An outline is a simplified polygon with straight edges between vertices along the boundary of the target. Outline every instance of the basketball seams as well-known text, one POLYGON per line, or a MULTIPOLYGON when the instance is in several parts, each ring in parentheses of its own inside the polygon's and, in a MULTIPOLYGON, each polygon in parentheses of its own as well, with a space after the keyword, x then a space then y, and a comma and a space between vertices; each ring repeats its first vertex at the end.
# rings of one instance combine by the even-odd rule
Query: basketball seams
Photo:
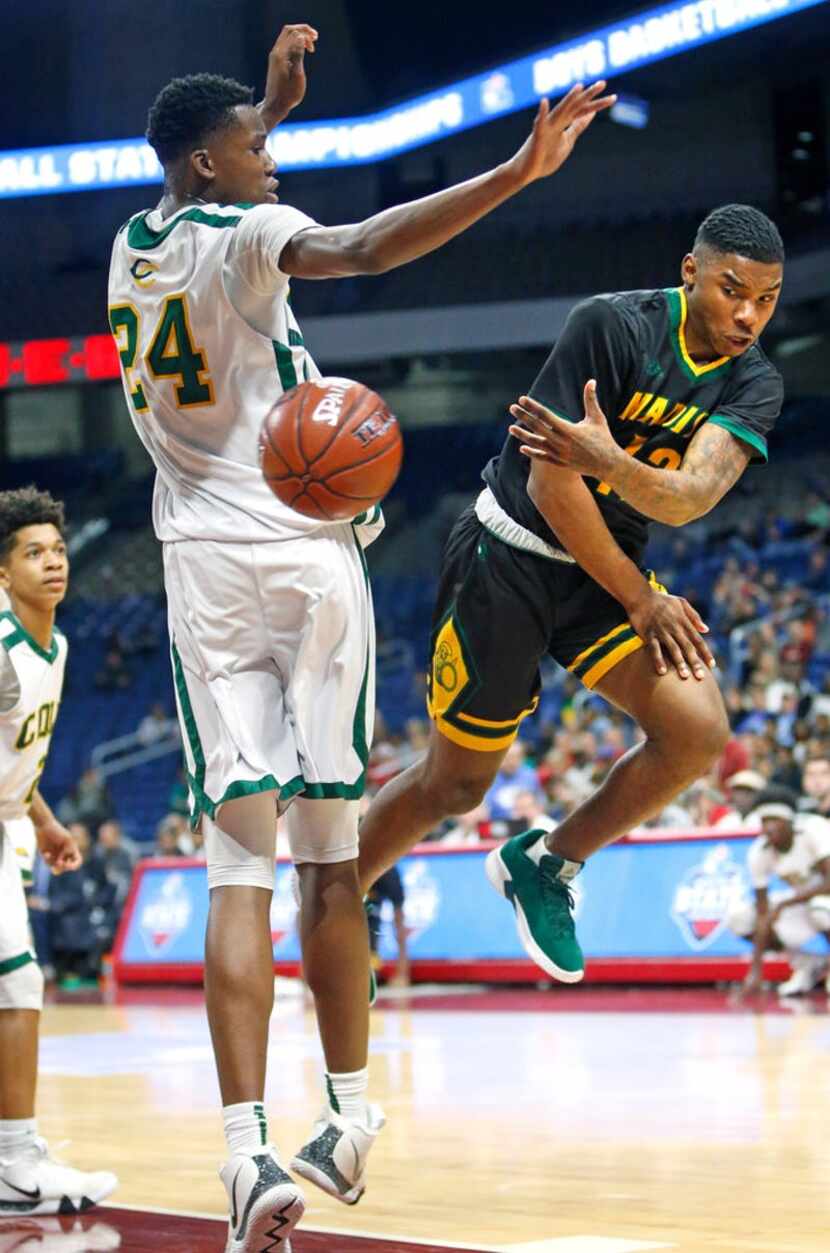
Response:
POLYGON ((381 397, 359 382, 334 381, 342 390, 339 406, 332 397, 319 425, 313 422, 315 408, 331 395, 332 382, 323 379, 302 383, 280 397, 263 422, 261 463, 263 475, 271 490, 288 507, 322 522, 348 521, 355 513, 377 504, 393 486, 403 460, 400 428, 381 397), (318 429, 329 416, 333 427, 328 432, 318 429), (317 447, 317 438, 325 439, 324 445, 317 447), (363 438, 357 438, 357 431, 363 431, 363 438))
POLYGON ((370 465, 384 457, 390 452, 396 451, 399 447, 397 441, 388 445, 370 457, 361 457, 345 466, 340 466, 324 478, 317 479, 318 482, 326 483, 328 479, 355 469, 370 465))

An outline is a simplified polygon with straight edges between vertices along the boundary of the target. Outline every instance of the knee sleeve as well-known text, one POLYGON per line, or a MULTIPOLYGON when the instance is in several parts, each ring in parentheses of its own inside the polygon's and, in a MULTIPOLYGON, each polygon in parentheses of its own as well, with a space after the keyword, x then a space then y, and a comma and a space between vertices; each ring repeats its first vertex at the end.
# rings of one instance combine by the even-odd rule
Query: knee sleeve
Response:
POLYGON ((42 971, 33 957, 30 961, 5 974, 0 975, 0 1010, 28 1010, 41 1011, 43 1007, 44 981, 42 971))
POLYGON ((275 865, 277 814, 274 793, 268 792, 237 798, 223 804, 214 819, 202 816, 209 888, 225 886, 254 886, 273 891, 275 878, 275 865))
POLYGON ((295 863, 329 864, 357 860, 359 850, 358 828, 359 800, 332 799, 328 800, 308 800, 298 796, 287 812, 283 820, 289 843, 292 858, 295 863))

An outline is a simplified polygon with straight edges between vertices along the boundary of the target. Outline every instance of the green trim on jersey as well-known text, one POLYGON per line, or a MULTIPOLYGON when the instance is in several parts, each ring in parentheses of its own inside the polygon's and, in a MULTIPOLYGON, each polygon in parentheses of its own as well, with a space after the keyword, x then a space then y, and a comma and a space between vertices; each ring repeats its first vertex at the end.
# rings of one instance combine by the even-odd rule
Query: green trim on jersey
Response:
POLYGON ((292 349, 276 340, 272 340, 278 374, 283 391, 286 392, 298 385, 299 381, 293 358, 292 349))
POLYGON ((142 251, 156 248, 166 240, 177 225, 184 221, 190 221, 220 229, 236 227, 242 219, 241 215, 227 216, 207 213, 200 209, 196 208, 179 213, 171 222, 158 231, 150 227, 146 220, 149 214, 149 210, 132 219, 127 226, 127 242, 129 247, 142 251))
POLYGON ((56 636, 56 630, 53 626, 52 642, 48 651, 43 649, 26 630, 12 611, 5 611, 0 614, 0 622, 8 620, 14 623, 16 629, 8 635, 0 639, 7 652, 19 643, 24 642, 41 658, 51 664, 55 661, 58 655, 59 648, 56 636))
POLYGON ((26 952, 0 962, 0 976, 8 975, 25 966, 36 961, 31 952, 26 952))
POLYGON ((727 429, 729 432, 755 449, 764 461, 768 461, 767 443, 763 436, 750 430, 726 416, 715 414, 708 417, 708 423, 727 429))
POLYGON ((727 358, 697 366, 687 352, 684 332, 687 310, 685 295, 682 289, 678 288, 664 289, 669 311, 671 330, 671 340, 678 364, 687 378, 695 382, 703 378, 709 379, 718 378, 725 374, 733 363, 733 358, 727 358))

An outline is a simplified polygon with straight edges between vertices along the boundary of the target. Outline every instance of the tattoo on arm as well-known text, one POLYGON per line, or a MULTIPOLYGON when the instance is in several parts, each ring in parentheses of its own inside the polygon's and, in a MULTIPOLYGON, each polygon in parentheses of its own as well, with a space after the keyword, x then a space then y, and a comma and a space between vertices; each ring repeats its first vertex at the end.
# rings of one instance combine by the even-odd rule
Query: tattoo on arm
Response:
POLYGON ((718 503, 739 478, 749 462, 751 455, 750 448, 724 428, 708 422, 701 427, 692 440, 680 467, 676 470, 653 467, 629 457, 622 461, 610 484, 623 499, 647 516, 670 525, 681 525, 704 515, 718 503))

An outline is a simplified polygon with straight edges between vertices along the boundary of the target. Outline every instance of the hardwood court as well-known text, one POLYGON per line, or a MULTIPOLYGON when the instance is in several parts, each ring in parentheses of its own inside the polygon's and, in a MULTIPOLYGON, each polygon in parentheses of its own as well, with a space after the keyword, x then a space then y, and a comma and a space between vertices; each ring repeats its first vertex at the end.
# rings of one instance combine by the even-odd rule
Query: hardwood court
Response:
MULTIPOLYGON (((369 1191, 357 1209, 348 1210, 311 1189, 306 1220, 293 1239, 293 1253, 391 1253, 400 1241, 517 1253, 629 1253, 666 1248, 691 1253, 825 1253, 830 1246, 830 1086, 826 1082, 830 1029, 824 997, 783 1010, 773 996, 748 1008, 715 993, 603 993, 588 989, 392 1003, 374 1014, 372 1046, 373 1096, 384 1104, 389 1122, 372 1157, 369 1191), (384 1237, 376 1243, 350 1243, 357 1237, 384 1237)), ((222 1216, 225 1196, 215 1172, 224 1155, 217 1090, 203 1008, 193 996, 180 1003, 48 1007, 45 1014, 39 1108, 43 1130, 53 1143, 69 1137, 74 1164, 115 1169, 121 1180, 117 1205, 222 1216)), ((286 1158, 304 1141, 320 1099, 318 1051, 311 1018, 299 1000, 283 1000, 273 1015, 268 1101, 271 1133, 286 1158)), ((208 1225, 178 1244, 166 1219, 145 1215, 146 1248, 222 1250, 223 1227, 208 1225)), ((121 1247, 143 1253, 135 1217, 121 1247)), ((109 1210, 94 1216, 111 1226, 109 1210)))

